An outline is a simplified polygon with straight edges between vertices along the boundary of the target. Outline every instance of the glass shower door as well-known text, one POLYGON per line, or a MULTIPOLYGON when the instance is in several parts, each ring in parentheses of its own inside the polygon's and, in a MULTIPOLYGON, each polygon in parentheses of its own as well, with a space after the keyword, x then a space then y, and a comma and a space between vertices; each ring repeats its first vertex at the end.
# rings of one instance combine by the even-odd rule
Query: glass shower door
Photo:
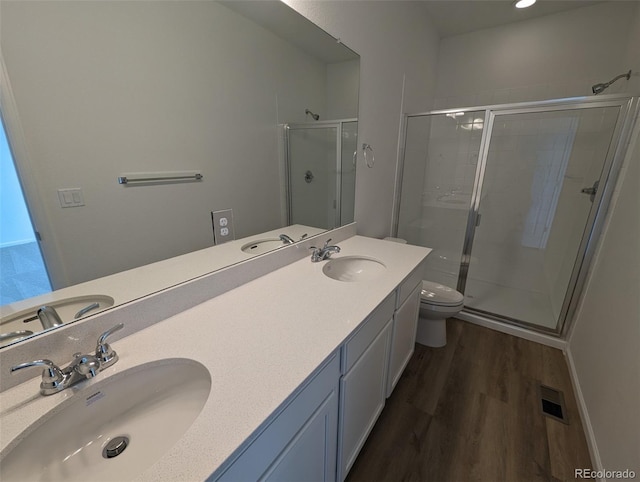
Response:
POLYGON ((596 107, 510 113, 496 113, 490 134, 484 175, 481 182, 481 197, 477 198, 479 215, 476 221, 466 280, 462 279, 459 288, 464 289, 465 308, 484 314, 498 314, 505 319, 551 331, 557 331, 570 299, 600 197, 597 192, 598 182, 604 187, 607 173, 605 167, 616 129, 620 106, 596 107))
POLYGON ((339 225, 344 225, 354 221, 355 199, 355 187, 356 167, 355 156, 357 152, 357 135, 358 123, 356 120, 343 122, 341 132, 340 185, 340 220, 339 225))
POLYGON ((288 166, 289 200, 289 223, 306 225, 324 229, 332 229, 336 227, 339 214, 337 176, 337 161, 340 157, 340 149, 338 132, 339 124, 298 125, 288 125, 288 166))
POLYGON ((425 265, 424 279, 456 287, 458 279, 468 216, 482 136, 485 111, 461 111, 438 114, 420 114, 408 116, 406 121, 403 166, 398 215, 397 236, 411 244, 428 247, 433 250, 426 260, 425 265))

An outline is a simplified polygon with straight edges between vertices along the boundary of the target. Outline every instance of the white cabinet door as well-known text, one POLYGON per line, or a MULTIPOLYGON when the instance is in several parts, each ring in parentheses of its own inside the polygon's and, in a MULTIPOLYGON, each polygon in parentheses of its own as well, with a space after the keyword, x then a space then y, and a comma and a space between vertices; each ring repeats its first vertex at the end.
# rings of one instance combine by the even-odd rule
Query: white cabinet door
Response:
POLYGON ((316 482, 335 481, 337 471, 338 395, 340 360, 336 352, 322 369, 300 392, 296 397, 269 422, 265 429, 250 442, 230 463, 212 475, 208 480, 239 482, 265 480, 298 482, 303 481, 316 482))
POLYGON ((338 480, 344 480, 382 410, 385 402, 386 374, 391 326, 391 319, 364 352, 348 373, 343 376, 340 383, 340 416, 338 470, 338 480))
POLYGON ((332 391, 329 396, 320 406, 276 460, 260 480, 279 482, 289 481, 293 482, 308 481, 326 482, 335 480, 336 474, 337 436, 336 423, 338 415, 338 399, 336 391, 332 391))
POLYGON ((386 398, 390 396, 414 351, 420 303, 421 282, 414 289, 404 302, 395 313, 394 316, 391 346, 389 362, 389 371, 387 379, 387 383, 386 398))

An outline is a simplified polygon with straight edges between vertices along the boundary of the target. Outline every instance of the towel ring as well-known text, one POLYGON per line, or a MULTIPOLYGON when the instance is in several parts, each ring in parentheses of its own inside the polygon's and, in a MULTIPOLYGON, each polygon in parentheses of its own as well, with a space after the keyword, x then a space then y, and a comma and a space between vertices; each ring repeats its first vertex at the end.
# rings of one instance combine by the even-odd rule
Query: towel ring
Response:
POLYGON ((362 146, 363 154, 365 162, 368 168, 373 168, 375 161, 374 153, 373 149, 369 144, 363 143, 362 146), (367 155, 367 150, 371 152, 370 156, 371 158, 370 161, 367 155))

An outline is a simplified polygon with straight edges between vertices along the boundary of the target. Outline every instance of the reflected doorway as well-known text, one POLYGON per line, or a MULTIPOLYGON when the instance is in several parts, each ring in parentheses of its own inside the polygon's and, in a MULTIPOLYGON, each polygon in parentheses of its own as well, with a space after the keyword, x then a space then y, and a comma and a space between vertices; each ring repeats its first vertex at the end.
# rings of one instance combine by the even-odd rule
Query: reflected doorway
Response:
POLYGON ((29 213, 6 136, 4 125, 0 123, 0 276, 0 305, 4 305, 52 291, 51 285, 29 213))

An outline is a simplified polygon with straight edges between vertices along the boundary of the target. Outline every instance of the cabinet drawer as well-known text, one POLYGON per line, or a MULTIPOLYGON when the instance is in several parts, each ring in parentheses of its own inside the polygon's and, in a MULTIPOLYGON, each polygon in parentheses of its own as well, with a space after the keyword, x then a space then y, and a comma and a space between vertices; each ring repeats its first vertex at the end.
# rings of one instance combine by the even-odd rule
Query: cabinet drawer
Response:
POLYGON ((389 295, 374 311, 343 346, 342 363, 341 373, 344 374, 351 369, 351 368, 377 336, 378 334, 391 319, 393 315, 395 307, 395 292, 389 295))
POLYGON ((424 273, 423 266, 422 262, 416 269, 407 276, 399 286, 397 290, 398 294, 396 302, 395 309, 398 309, 406 300, 415 288, 417 284, 422 283, 424 273))

